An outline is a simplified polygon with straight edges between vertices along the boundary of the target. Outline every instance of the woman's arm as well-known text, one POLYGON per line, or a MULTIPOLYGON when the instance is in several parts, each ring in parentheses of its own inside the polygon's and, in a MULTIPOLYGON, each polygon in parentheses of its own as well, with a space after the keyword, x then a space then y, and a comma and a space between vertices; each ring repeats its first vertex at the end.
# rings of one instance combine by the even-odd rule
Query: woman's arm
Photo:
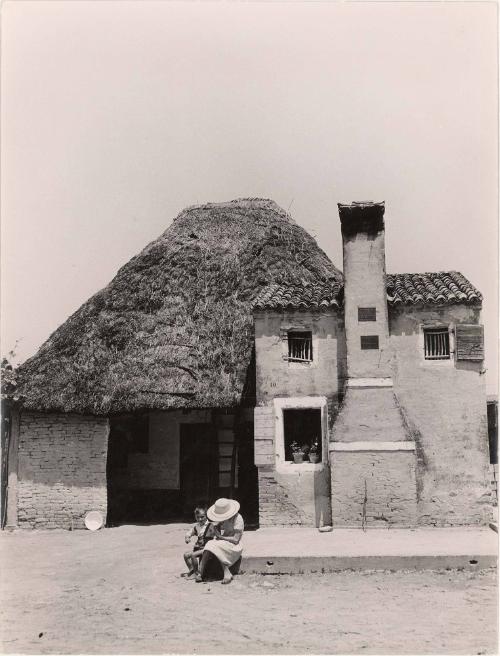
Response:
POLYGON ((232 536, 222 536, 215 539, 221 539, 229 542, 235 545, 239 543, 241 539, 242 533, 241 531, 235 531, 234 535, 232 536))

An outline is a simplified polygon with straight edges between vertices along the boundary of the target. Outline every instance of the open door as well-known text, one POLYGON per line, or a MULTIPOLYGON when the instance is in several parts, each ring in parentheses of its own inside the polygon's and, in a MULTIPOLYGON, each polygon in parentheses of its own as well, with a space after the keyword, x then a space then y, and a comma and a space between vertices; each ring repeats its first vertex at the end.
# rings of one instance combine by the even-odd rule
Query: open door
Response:
POLYGON ((204 423, 180 424, 180 486, 182 510, 185 519, 192 520, 193 512, 196 505, 213 503, 214 486, 216 471, 214 428, 212 424, 204 423))

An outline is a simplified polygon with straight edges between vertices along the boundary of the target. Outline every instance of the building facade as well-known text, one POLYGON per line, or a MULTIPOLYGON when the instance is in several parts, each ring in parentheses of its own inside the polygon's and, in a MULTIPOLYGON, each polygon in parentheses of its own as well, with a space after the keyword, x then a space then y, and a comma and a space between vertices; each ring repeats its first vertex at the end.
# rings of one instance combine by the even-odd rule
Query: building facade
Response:
MULTIPOLYGON (((250 294, 240 280, 245 321, 230 320, 227 330, 230 337, 219 337, 220 357, 234 357, 236 339, 246 330, 249 336, 241 359, 243 373, 237 401, 198 391, 205 382, 184 351, 176 365, 201 383, 173 386, 167 368, 160 374, 170 387, 146 397, 151 381, 142 382, 133 404, 73 406, 25 386, 27 401, 13 411, 8 453, 7 525, 34 528, 80 528, 88 511, 100 510, 110 525, 131 521, 163 521, 189 517, 195 504, 221 495, 238 497, 249 522, 265 526, 393 527, 475 525, 489 522, 492 502, 489 467, 481 295, 459 272, 386 275, 384 203, 356 203, 339 206, 344 262, 343 276, 302 235, 296 240, 295 257, 301 256, 306 247, 315 249, 284 275, 270 274, 270 261, 279 272, 298 228, 274 209, 272 230, 265 229, 258 250, 251 244, 253 262, 265 251, 266 265, 253 274, 260 280, 250 294), (284 249, 278 257, 277 243, 284 249)), ((269 201, 250 201, 224 205, 221 211, 227 233, 227 209, 242 208, 247 221, 249 209, 269 212, 269 201)), ((47 366, 35 358, 26 376, 49 385, 47 366)), ((224 364, 211 385, 225 384, 235 365, 224 364)), ((178 325, 175 339, 182 348, 196 343, 185 327, 181 343, 178 325)), ((99 303, 97 320, 108 316, 110 303, 99 303)), ((66 338, 64 371, 73 373, 66 338)), ((233 300, 237 291, 226 290, 227 298, 233 300)), ((117 297, 113 281, 108 297, 117 297)), ((111 397, 105 385, 100 399, 111 397)), ((173 291, 163 303, 173 305, 173 291)), ((190 244, 202 231, 199 223, 190 244)), ((130 343, 144 332, 131 333, 130 343)), ((113 356, 120 357, 115 338, 113 356)), ((148 313, 148 327, 156 320, 148 313)))
POLYGON ((265 291, 256 302, 255 321, 257 380, 257 406, 255 410, 255 450, 259 473, 260 525, 329 525, 343 527, 483 524, 489 519, 491 500, 488 469, 486 402, 483 361, 483 329, 480 323, 480 294, 458 273, 385 275, 384 204, 339 205, 343 241, 344 289, 321 285, 277 285, 265 291), (291 442, 310 444, 320 434, 321 458, 319 462, 294 463, 291 442), (311 346, 301 352, 295 346, 301 341, 311 346))

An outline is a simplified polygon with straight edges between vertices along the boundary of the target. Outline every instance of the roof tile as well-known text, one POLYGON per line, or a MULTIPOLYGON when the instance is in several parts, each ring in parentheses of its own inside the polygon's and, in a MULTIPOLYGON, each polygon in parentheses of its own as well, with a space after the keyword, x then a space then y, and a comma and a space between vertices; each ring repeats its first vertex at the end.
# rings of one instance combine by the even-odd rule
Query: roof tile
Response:
MULTIPOLYGON (((460 273, 455 271, 445 272, 387 274, 386 279, 388 302, 390 306, 426 304, 434 305, 463 304, 481 304, 482 294, 460 273)), ((269 285, 261 291, 254 302, 254 309, 324 309, 332 307, 339 307, 342 303, 343 283, 338 281, 311 283, 291 281, 269 285)))

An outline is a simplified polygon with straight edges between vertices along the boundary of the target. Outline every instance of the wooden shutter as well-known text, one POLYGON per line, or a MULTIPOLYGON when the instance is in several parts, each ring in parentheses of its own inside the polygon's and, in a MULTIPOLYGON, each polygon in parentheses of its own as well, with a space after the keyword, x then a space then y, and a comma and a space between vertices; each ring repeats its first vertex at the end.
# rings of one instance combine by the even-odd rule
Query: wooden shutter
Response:
POLYGON ((458 324, 456 327, 456 360, 465 360, 480 361, 484 359, 484 329, 483 325, 476 325, 458 324))

